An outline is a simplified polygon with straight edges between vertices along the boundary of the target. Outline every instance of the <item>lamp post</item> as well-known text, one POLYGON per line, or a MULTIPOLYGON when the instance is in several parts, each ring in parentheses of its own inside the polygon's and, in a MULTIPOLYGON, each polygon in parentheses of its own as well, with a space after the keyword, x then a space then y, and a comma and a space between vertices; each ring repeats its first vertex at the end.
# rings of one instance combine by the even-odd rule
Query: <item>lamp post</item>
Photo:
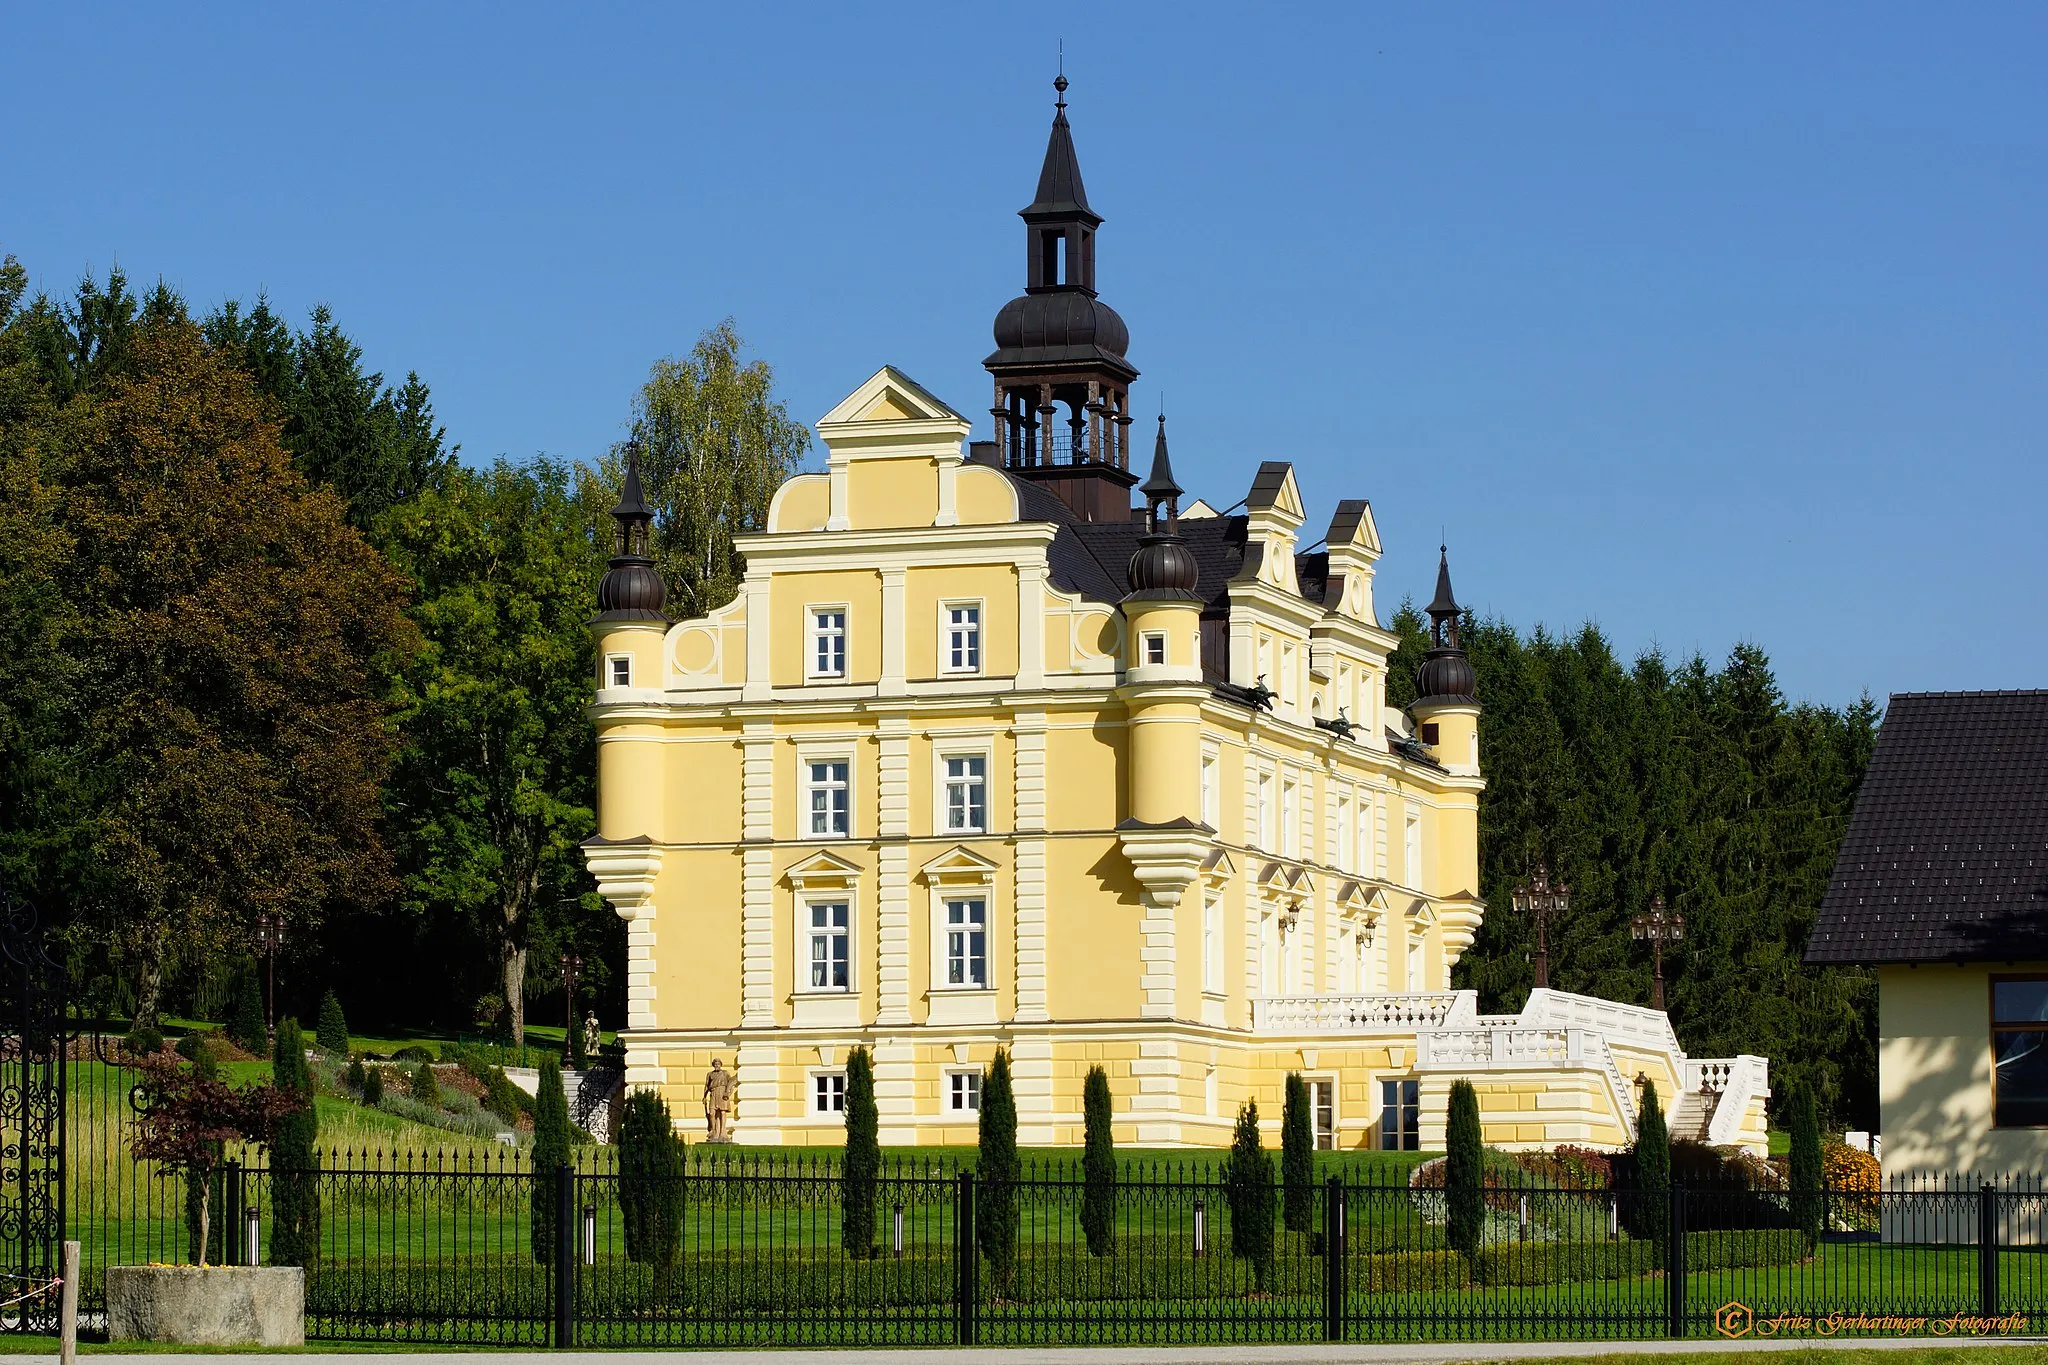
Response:
POLYGON ((1539 862, 1530 880, 1515 887, 1512 893, 1512 904, 1516 914, 1532 918, 1535 932, 1534 988, 1548 989, 1547 938, 1547 918, 1553 914, 1562 916, 1568 912, 1571 892, 1569 887, 1561 881, 1553 888, 1547 866, 1539 862))
POLYGON ((1632 916, 1632 936, 1635 940, 1650 942, 1653 953, 1652 1008, 1661 1011, 1665 1008, 1662 957, 1664 945, 1682 942, 1685 922, 1681 913, 1667 910, 1662 895, 1658 894, 1654 899, 1650 911, 1632 916))
POLYGON ((259 948, 266 958, 266 981, 265 1002, 267 1035, 274 1046, 275 1040, 275 1016, 274 1005, 275 983, 275 957, 283 938, 284 926, 282 916, 268 911, 257 915, 256 924, 259 948))
POLYGON ((565 1065, 576 1052, 577 1026, 575 1011, 577 978, 582 965, 581 957, 574 953, 564 953, 561 958, 565 991, 565 1020, 564 1057, 565 1065))

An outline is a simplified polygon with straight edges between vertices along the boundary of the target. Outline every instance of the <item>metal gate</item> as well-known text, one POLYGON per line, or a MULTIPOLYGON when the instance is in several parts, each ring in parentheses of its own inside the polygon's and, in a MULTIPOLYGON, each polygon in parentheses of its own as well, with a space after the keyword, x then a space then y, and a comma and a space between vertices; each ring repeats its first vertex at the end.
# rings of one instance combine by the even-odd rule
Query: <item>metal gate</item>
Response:
POLYGON ((60 1243, 65 1229, 66 972, 46 952, 33 907, 0 886, 0 1272, 1 1330, 47 1334, 57 1330, 57 1297, 41 1291, 59 1276, 60 1243))

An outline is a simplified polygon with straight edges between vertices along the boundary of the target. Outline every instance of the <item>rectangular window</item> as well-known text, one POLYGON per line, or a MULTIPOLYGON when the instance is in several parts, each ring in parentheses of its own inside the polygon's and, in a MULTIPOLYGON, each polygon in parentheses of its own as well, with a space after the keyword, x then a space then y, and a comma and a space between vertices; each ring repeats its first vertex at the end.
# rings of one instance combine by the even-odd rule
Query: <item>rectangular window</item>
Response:
POLYGON ((1212 892, 1204 899, 1202 929, 1202 989, 1206 992, 1220 992, 1222 988, 1222 959, 1221 898, 1212 892))
POLYGON ((1272 846, 1272 774, 1261 772, 1257 778, 1256 843, 1261 850, 1270 850, 1272 846))
POLYGON ((945 608, 946 630, 946 651, 945 670, 951 672, 978 672, 981 668, 980 605, 950 605, 945 608))
POLYGON ((948 1109, 953 1112, 978 1112, 980 1108, 981 1087, 982 1079, 981 1072, 950 1072, 948 1092, 948 1109))
POLYGON ((1411 808, 1406 817, 1404 832, 1404 884, 1418 890, 1423 888, 1422 863, 1422 835, 1420 814, 1411 808))
POLYGON ((1334 1082, 1330 1080, 1313 1080, 1309 1083, 1314 1134, 1314 1145, 1317 1150, 1335 1150, 1335 1115, 1334 1082))
POLYGON ((1994 1126, 2017 1128, 2048 1127, 2048 977, 1992 978, 1992 1042, 1994 1066, 1994 1126))
POLYGON ((850 763, 845 760, 808 761, 806 781, 809 821, 808 832, 811 837, 848 837, 850 833, 850 763))
POLYGON ((944 759, 945 785, 946 828, 949 832, 982 832, 988 828, 987 809, 986 757, 981 755, 948 757, 944 759))
POLYGON ((1281 648, 1281 663, 1279 689, 1281 704, 1291 707, 1298 706, 1298 698, 1296 694, 1296 647, 1290 643, 1284 643, 1281 648))
POLYGON ((950 987, 981 988, 987 985, 986 962, 986 902, 978 898, 946 900, 945 905, 946 918, 945 933, 946 982, 950 987))
POLYGON ((632 679, 632 661, 630 656, 616 655, 608 657, 608 677, 609 687, 630 687, 632 679))
POLYGON ((1382 1150, 1419 1151, 1419 1080, 1384 1080, 1381 1084, 1381 1115, 1380 1146, 1382 1150))
POLYGON ((1143 637, 1144 649, 1144 661, 1146 665, 1163 665, 1167 663, 1167 639, 1164 633, 1148 633, 1143 637))
POLYGON ((846 1076, 840 1072, 814 1074, 813 1109, 814 1114, 843 1114, 845 1107, 846 1076))
POLYGON ((844 991, 850 989, 850 911, 847 902, 816 902, 808 906, 808 956, 810 989, 818 991, 844 991))
POLYGON ((1300 857, 1300 844, 1296 784, 1293 780, 1282 782, 1281 795, 1281 828, 1282 850, 1287 857, 1300 857))
POLYGON ((840 678, 846 676, 846 611, 842 608, 811 611, 811 659, 812 677, 825 678, 840 678))
POLYGON ((1406 961, 1406 992, 1416 993, 1426 989, 1422 983, 1424 956, 1424 946, 1421 938, 1410 938, 1407 948, 1406 961))
POLYGON ((1219 763, 1216 755, 1206 754, 1202 757, 1200 773, 1202 820, 1213 830, 1220 830, 1218 771, 1219 763))
POLYGON ((1351 798, 1348 791, 1340 791, 1337 797, 1336 814, 1336 844, 1334 865, 1343 871, 1353 868, 1351 852, 1351 798))

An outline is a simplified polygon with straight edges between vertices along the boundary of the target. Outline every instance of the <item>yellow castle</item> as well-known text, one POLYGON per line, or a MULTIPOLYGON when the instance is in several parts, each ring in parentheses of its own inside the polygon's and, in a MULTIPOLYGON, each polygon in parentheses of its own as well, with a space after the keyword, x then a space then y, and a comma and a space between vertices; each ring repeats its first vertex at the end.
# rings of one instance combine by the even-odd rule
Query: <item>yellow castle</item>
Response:
POLYGON ((1132 472, 1128 330, 1095 291, 1095 231, 1062 101, 1027 224, 1027 291, 997 313, 992 441, 970 441, 972 423, 897 370, 883 367, 818 422, 827 471, 791 477, 775 495, 763 531, 740 539, 747 571, 736 599, 706 617, 671 623, 646 545, 650 516, 630 463, 596 630, 599 834, 585 845, 590 869, 628 927, 627 1084, 661 1089, 679 1114, 695 1115, 714 1058, 737 1074, 732 1139, 755 1145, 841 1142, 847 1056, 870 1048, 884 1144, 972 1143, 984 1070, 999 1047, 1011 1055, 1023 1145, 1078 1144, 1086 1071, 1108 1070, 1119 1142, 1220 1147, 1246 1099, 1276 1133, 1286 1073, 1305 1077, 1321 1147, 1441 1147, 1446 1088, 1459 1075, 1477 1085, 1487 1141, 1506 1146, 1629 1143, 1640 1085, 1658 1088, 1678 1134, 1763 1149, 1763 1059, 1689 1060, 1662 1012, 1540 989, 1517 1016, 1484 1016, 1450 975, 1486 913, 1478 894, 1479 708, 1445 561, 1431 606, 1432 644, 1406 715, 1384 701, 1394 636, 1377 622, 1372 581, 1381 545, 1369 502, 1350 499, 1305 547, 1306 508, 1291 465, 1263 462, 1228 513, 1182 499, 1161 418, 1144 483, 1132 472))

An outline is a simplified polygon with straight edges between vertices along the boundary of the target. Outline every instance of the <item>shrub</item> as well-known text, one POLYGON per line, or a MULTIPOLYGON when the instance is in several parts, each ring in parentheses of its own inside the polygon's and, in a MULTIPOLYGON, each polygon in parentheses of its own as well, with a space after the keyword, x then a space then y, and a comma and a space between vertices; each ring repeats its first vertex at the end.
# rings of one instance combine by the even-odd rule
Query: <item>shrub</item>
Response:
POLYGON ((536 1101, 534 1139, 531 1156, 533 1180, 530 1202, 530 1250, 536 1262, 543 1266, 551 1264, 557 1240, 556 1171, 569 1163, 571 1154, 570 1123, 559 1064, 550 1057, 541 1063, 536 1101))
POLYGON ((153 1028, 141 1028, 128 1033, 123 1040, 123 1046, 130 1055, 138 1058, 155 1054, 163 1049, 164 1038, 160 1031, 153 1028))
POLYGON ((624 1224, 626 1254, 632 1262, 654 1266, 654 1295, 656 1303, 665 1303, 670 1293, 673 1271, 680 1248, 684 1171, 683 1156, 668 1106, 657 1092, 637 1089, 627 1097, 618 1135, 618 1193, 624 1224))
POLYGON ((1637 1199, 1632 1210, 1632 1222, 1636 1235, 1661 1239, 1665 1236, 1671 1184, 1671 1143, 1654 1085, 1642 1087, 1637 1137, 1632 1149, 1637 1199))
POLYGON ((384 1097, 384 1088, 383 1071, 381 1067, 372 1066, 366 1068, 361 1088, 362 1101, 366 1106, 376 1107, 384 1097))
POLYGON ((1527 1152, 1515 1154, 1515 1161, 1524 1171, 1561 1189, 1582 1190, 1605 1190, 1613 1187, 1615 1166, 1608 1154, 1564 1143, 1550 1152, 1527 1152))
POLYGON ((990 1265, 998 1298, 1010 1296, 1017 1252, 1018 1215, 1016 1185, 1021 1171, 1016 1142, 1017 1119, 1008 1053, 999 1048, 983 1082, 978 1126, 980 1186, 976 1233, 981 1250, 990 1265))
POLYGON ((335 992, 330 988, 321 1000, 316 1027, 316 1043, 321 1050, 332 1056, 347 1055, 350 1046, 347 1025, 341 1004, 335 992))
POLYGON ((1822 1152, 1822 1167, 1825 1186, 1833 1194, 1831 1210, 1834 1216, 1855 1230, 1870 1231, 1878 1226, 1878 1194, 1881 1184, 1881 1163, 1870 1154, 1837 1141, 1825 1145, 1822 1152))
POLYGON ((861 1260, 874 1255, 877 1208, 877 1185, 881 1161, 878 1136, 878 1116, 870 1054, 865 1046, 853 1048, 848 1058, 844 1104, 845 1148, 841 1174, 842 1216, 842 1246, 849 1255, 861 1260))
POLYGON ((1817 1240, 1822 1228, 1822 1195, 1823 1167, 1821 1138, 1814 1096, 1810 1088, 1801 1085, 1791 1098, 1791 1120, 1789 1177, 1792 1223, 1812 1241, 1817 1240))
POLYGON ((347 1067, 342 1074, 342 1083, 349 1089, 360 1094, 366 1085, 367 1071, 360 1056, 351 1056, 347 1067))
POLYGON ((1271 1161, 1262 1148, 1256 1101, 1248 1101, 1241 1107, 1236 1123, 1232 1149, 1226 1161, 1224 1181, 1231 1214, 1231 1254, 1253 1264, 1257 1286, 1263 1292, 1270 1286, 1274 1236, 1273 1173, 1271 1161))
POLYGON ((1487 1176, 1476 1093, 1470 1082, 1461 1078, 1453 1082, 1449 1091, 1446 1126, 1446 1153, 1445 1172, 1447 1239, 1452 1248, 1468 1256, 1477 1254, 1485 1229, 1487 1176))
POLYGON ((409 1089, 412 1097, 424 1105, 438 1108, 442 1104, 438 1082, 431 1062, 419 1061, 409 1075, 409 1089))
POLYGON ((179 1038, 175 1048, 178 1055, 211 1073, 218 1069, 223 1060, 223 1040, 214 1032, 202 1030, 189 1033, 179 1038))
POLYGON ((1088 1070, 1083 1089, 1084 1131, 1083 1182, 1081 1221, 1091 1257, 1113 1255, 1115 1235, 1116 1172, 1112 1126, 1113 1100, 1106 1070, 1097 1064, 1088 1070))
POLYGON ((1313 1220, 1313 1127, 1308 1086, 1299 1073, 1289 1072, 1285 1078, 1282 1136, 1283 1141, 1281 1167, 1283 1224, 1289 1232, 1302 1233, 1310 1231, 1313 1220))
POLYGON ((259 1056, 268 1050, 270 1040, 257 969, 252 964, 245 967, 239 975, 226 1032, 235 1043, 246 1051, 259 1056))
POLYGON ((531 1115, 535 1109, 535 1099, 510 1081, 501 1067, 485 1067, 485 1093, 481 1104, 484 1109, 502 1119, 508 1125, 515 1125, 522 1114, 531 1115))
POLYGON ((401 1062, 429 1062, 434 1060, 434 1053, 425 1046, 414 1044, 398 1049, 392 1059, 401 1062))
POLYGON ((321 1214, 317 1169, 318 1118, 313 1105, 313 1081, 307 1067, 303 1036, 296 1020, 288 1017, 278 1027, 273 1059, 273 1083, 280 1092, 296 1099, 303 1107, 279 1119, 273 1137, 271 1195, 273 1227, 270 1256, 277 1265, 304 1266, 316 1259, 320 1245, 321 1214))

